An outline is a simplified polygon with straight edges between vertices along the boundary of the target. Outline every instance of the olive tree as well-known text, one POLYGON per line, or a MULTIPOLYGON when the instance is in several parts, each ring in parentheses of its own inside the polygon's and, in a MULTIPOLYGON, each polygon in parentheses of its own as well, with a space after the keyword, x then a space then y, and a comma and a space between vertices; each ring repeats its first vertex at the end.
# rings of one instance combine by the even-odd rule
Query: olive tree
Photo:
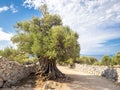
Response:
POLYGON ((41 8, 41 11, 43 15, 41 18, 38 17, 34 17, 30 20, 23 21, 21 22, 17 22, 17 24, 15 26, 17 32, 16 33, 12 38, 13 43, 16 43, 18 47, 18 49, 24 52, 37 56, 40 64, 40 72, 43 76, 47 76, 49 79, 64 78, 65 76, 61 71, 60 72, 56 66, 56 61, 60 61, 58 62, 64 61, 62 62, 72 59, 70 60, 75 60, 77 56, 78 58, 80 49, 79 44, 77 40, 78 38, 78 34, 70 29, 68 26, 63 26, 62 23, 60 16, 56 15, 52 15, 48 13, 47 8, 44 4, 41 8))

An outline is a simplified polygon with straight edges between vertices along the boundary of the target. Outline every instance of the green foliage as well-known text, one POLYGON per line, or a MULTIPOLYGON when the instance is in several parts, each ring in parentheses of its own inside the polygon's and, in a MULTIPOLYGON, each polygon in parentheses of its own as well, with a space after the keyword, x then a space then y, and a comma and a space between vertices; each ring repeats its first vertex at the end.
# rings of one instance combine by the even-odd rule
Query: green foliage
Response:
POLYGON ((117 54, 112 57, 108 56, 110 55, 105 55, 102 59, 100 63, 102 65, 113 65, 111 66, 116 65, 120 65, 120 52, 117 53, 117 54))
POLYGON ((17 30, 17 34, 13 36, 11 40, 15 43, 17 44, 19 50, 26 53, 33 54, 39 58, 46 59, 46 58, 52 60, 57 60, 57 62, 69 62, 69 63, 73 62, 76 58, 77 57, 79 57, 79 53, 80 49, 79 45, 77 41, 78 37, 78 34, 70 29, 69 27, 65 26, 62 25, 62 23, 61 18, 57 15, 51 15, 47 12, 47 8, 44 8, 47 6, 42 6, 44 7, 41 7, 43 15, 43 17, 42 18, 34 17, 30 20, 21 22, 18 22, 15 26, 15 27, 17 30))
POLYGON ((97 61, 98 62, 96 62, 92 65, 101 65, 101 63, 97 61))
POLYGON ((52 45, 54 46, 52 50, 54 50, 56 55, 57 59, 64 62, 70 62, 68 63, 74 62, 69 60, 75 60, 76 57, 79 57, 79 52, 80 50, 79 45, 77 41, 78 37, 77 33, 76 33, 71 30, 69 29, 71 28, 61 26, 57 26, 53 28, 52 29, 51 31, 52 35, 51 33, 52 37, 52 43, 53 41, 52 45), (66 60, 68 61, 63 61, 66 60))
POLYGON ((11 47, 7 47, 3 50, 0 50, 0 56, 2 56, 8 58, 10 60, 11 60, 11 56, 15 51, 16 50, 11 47))
POLYGON ((92 64, 98 63, 98 60, 94 57, 89 57, 89 61, 91 65, 92 64))
POLYGON ((112 59, 111 64, 114 65, 120 65, 120 52, 117 53, 117 54, 112 57, 112 59))
POLYGON ((16 61, 23 64, 32 63, 36 60, 38 59, 34 57, 33 58, 29 58, 29 54, 27 53, 22 52, 19 50, 14 49, 11 47, 7 47, 3 50, 0 50, 0 56, 6 57, 7 59, 12 61, 16 61))
POLYGON ((36 57, 30 58, 29 59, 29 54, 24 54, 26 55, 22 54, 20 54, 16 55, 13 59, 13 60, 18 62, 22 64, 29 64, 33 63, 38 59, 36 57))
POLYGON ((105 55, 105 57, 104 55, 101 61, 101 64, 104 65, 110 65, 111 63, 111 59, 109 55, 105 55))
POLYGON ((96 58, 92 57, 83 56, 79 58, 78 57, 77 62, 78 62, 82 64, 87 64, 91 65, 99 62, 98 61, 96 58))

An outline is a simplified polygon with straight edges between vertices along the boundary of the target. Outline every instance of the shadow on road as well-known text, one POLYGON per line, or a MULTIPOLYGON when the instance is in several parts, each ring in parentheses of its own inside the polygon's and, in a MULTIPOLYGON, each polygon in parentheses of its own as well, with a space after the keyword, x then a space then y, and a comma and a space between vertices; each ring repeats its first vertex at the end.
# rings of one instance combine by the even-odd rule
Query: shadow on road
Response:
POLYGON ((116 88, 118 87, 114 84, 112 84, 114 83, 102 77, 97 76, 93 75, 80 75, 72 74, 68 74, 68 76, 72 78, 72 82, 67 83, 68 85, 71 89, 72 90, 120 90, 120 88, 116 88))

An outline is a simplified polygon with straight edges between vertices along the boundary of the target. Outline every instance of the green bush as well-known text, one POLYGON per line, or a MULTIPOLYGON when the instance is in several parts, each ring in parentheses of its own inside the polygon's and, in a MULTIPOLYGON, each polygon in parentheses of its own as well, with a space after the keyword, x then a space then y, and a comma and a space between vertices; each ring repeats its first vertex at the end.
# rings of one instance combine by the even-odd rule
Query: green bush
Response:
POLYGON ((38 59, 35 57, 29 58, 29 54, 27 53, 22 52, 19 50, 14 49, 11 47, 7 47, 3 50, 0 50, 0 56, 6 57, 7 59, 12 61, 16 61, 22 64, 28 64, 32 63, 38 59))
POLYGON ((117 54, 112 57, 111 64, 114 65, 120 65, 120 52, 117 53, 117 54))
POLYGON ((81 56, 83 57, 77 58, 77 61, 76 62, 83 64, 87 64, 91 65, 99 61, 95 58, 93 57, 81 56))
POLYGON ((103 56, 101 61, 101 65, 111 65, 111 59, 109 55, 104 55, 106 56, 103 56))

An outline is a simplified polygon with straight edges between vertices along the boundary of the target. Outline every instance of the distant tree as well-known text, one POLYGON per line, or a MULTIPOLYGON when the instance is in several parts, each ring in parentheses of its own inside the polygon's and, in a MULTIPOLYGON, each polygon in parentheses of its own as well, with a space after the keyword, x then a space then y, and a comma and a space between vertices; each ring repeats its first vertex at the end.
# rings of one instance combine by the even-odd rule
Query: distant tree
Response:
POLYGON ((7 47, 2 50, 0 50, 0 56, 7 57, 5 58, 10 58, 10 57, 14 52, 15 50, 11 47, 7 47))
POLYGON ((88 64, 90 64, 90 59, 86 56, 82 56, 81 59, 83 62, 83 63, 88 64))
POLYGON ((82 56, 76 60, 78 61, 76 62, 83 64, 87 64, 91 65, 99 61, 95 58, 94 57, 82 56))
POLYGON ((40 66, 40 73, 43 75, 48 77, 50 79, 63 78, 66 76, 61 72, 60 72, 56 66, 56 61, 59 62, 64 62, 67 60, 75 60, 77 56, 78 58, 80 49, 79 45, 77 41, 78 37, 78 34, 70 29, 69 27, 65 26, 62 25, 62 21, 60 17, 57 15, 52 15, 48 13, 46 5, 44 5, 41 7, 41 11, 43 15, 42 18, 34 17, 30 20, 21 22, 18 22, 15 27, 17 29, 17 33, 12 39, 13 43, 16 43, 20 51, 25 52, 30 54, 34 54, 39 60, 40 66))
POLYGON ((105 57, 104 55, 101 61, 101 64, 104 65, 110 65, 111 63, 111 59, 109 55, 105 55, 105 57))
POLYGON ((2 56, 6 58, 8 59, 6 60, 15 61, 16 61, 20 63, 25 64, 29 62, 30 62, 29 59, 29 54, 28 53, 24 53, 19 50, 15 49, 11 47, 7 47, 2 50, 0 50, 0 56, 2 56))
POLYGON ((98 60, 94 57, 89 57, 89 60, 90 64, 93 64, 98 62, 98 60))
POLYGON ((117 53, 117 54, 112 57, 112 62, 111 60, 112 65, 120 65, 120 52, 117 53))

